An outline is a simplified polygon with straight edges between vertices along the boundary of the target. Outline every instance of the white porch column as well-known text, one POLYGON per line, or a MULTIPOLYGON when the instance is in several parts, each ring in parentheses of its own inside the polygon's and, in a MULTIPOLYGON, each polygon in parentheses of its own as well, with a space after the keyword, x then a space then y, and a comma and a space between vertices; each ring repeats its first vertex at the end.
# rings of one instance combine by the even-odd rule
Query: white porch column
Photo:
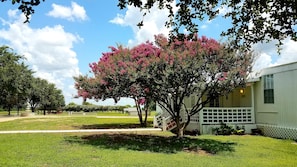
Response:
POLYGON ((251 103, 252 107, 251 105, 252 111, 251 115, 252 113, 252 122, 255 123, 255 114, 254 99, 254 83, 251 83, 251 103))
POLYGON ((200 134, 203 134, 203 129, 202 125, 203 119, 203 107, 202 110, 199 111, 199 128, 200 134))

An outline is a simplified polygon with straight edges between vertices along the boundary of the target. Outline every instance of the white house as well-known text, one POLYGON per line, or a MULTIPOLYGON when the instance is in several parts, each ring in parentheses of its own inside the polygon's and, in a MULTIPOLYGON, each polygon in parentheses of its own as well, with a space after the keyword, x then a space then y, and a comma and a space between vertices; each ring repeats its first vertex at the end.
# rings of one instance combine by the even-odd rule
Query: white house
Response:
POLYGON ((255 111, 255 117, 256 123, 258 128, 262 129, 265 135, 278 138, 282 138, 297 139, 297 62, 292 63, 263 69, 260 73, 259 77, 259 81, 254 83, 254 87, 255 111))
MULTIPOLYGON (((284 138, 297 139, 297 62, 266 68, 261 71, 254 77, 250 79, 245 88, 237 88, 227 96, 219 97, 197 114, 191 118, 190 124, 186 130, 198 130, 202 133, 211 133, 212 128, 223 122, 229 125, 240 126, 244 126, 247 133, 256 128, 261 129, 264 135, 279 138, 284 138)), ((155 119, 155 126, 165 127, 168 130, 174 129, 175 122, 171 119, 170 115, 157 106, 157 112, 161 113, 155 119)), ((188 108, 192 107, 195 101, 195 95, 193 95, 186 99, 185 98, 185 103, 188 108)), ((182 119, 185 120, 186 116, 182 119)))

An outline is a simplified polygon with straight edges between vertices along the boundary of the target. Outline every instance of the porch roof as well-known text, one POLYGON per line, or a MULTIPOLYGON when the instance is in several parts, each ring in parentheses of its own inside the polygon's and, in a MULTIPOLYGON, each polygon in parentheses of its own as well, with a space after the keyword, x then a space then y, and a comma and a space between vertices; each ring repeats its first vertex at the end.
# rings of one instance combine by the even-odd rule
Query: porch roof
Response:
POLYGON ((260 78, 258 77, 254 77, 256 78, 248 78, 247 83, 252 83, 260 81, 260 78))

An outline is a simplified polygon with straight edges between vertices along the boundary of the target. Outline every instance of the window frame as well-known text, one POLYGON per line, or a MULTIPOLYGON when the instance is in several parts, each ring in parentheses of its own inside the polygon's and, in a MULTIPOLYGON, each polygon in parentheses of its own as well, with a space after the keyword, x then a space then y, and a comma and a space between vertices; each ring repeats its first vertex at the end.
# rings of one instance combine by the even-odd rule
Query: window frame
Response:
POLYGON ((274 104, 274 81, 273 74, 267 74, 269 75, 264 75, 263 78, 264 81, 263 86, 264 104, 274 104))

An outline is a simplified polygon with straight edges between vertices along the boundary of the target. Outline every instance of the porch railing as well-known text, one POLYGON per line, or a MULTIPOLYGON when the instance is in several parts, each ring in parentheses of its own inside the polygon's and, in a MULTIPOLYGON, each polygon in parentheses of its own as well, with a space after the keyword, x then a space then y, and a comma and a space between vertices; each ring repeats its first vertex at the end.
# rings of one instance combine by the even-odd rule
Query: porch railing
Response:
POLYGON ((240 124, 251 123, 255 123, 254 113, 252 107, 231 107, 225 108, 227 107, 217 108, 210 108, 206 107, 202 109, 199 114, 199 120, 200 124, 218 124, 221 122, 227 123, 230 124, 240 124))
MULTIPOLYGON (((190 118, 190 123, 198 123, 201 125, 210 125, 219 124, 222 122, 229 124, 250 124, 255 123, 255 119, 253 109, 252 107, 218 107, 220 108, 205 107, 198 113, 194 115, 190 118)), ((155 117, 155 125, 158 127, 163 127, 163 129, 169 130, 176 126, 170 115, 166 112, 163 112, 163 113, 155 117), (162 125, 165 123, 166 124, 165 126, 166 128, 162 125)), ((182 120, 180 121, 187 121, 187 119, 186 115, 184 115, 182 120)))
MULTIPOLYGON (((171 130, 175 128, 177 126, 175 121, 174 120, 170 115, 166 117, 163 117, 165 116, 161 114, 154 117, 154 127, 158 127, 161 128, 165 131, 166 130, 171 130)), ((182 122, 182 119, 181 120, 182 122)))

